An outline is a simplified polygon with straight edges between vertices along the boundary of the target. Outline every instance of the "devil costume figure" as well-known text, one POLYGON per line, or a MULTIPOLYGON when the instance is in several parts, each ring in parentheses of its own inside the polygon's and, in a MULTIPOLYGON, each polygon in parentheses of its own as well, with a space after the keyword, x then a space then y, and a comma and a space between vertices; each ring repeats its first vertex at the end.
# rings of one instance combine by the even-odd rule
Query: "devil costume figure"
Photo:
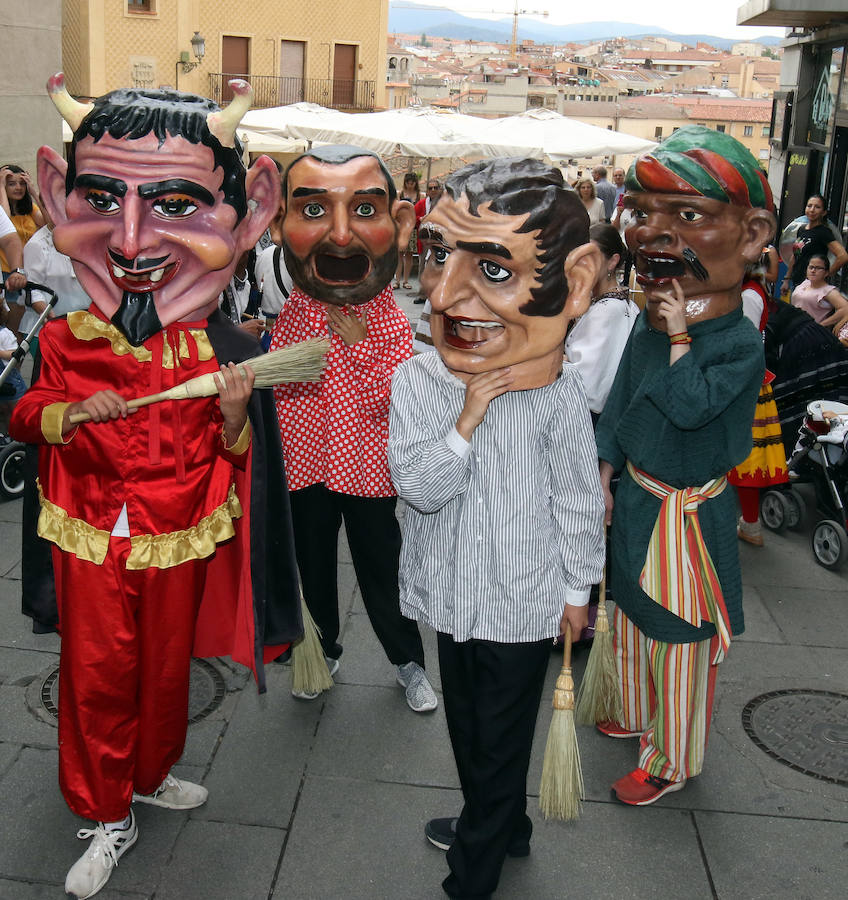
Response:
POLYGON ((191 655, 229 655, 253 669, 263 690, 262 660, 279 654, 300 632, 298 591, 285 480, 269 391, 252 392, 253 376, 232 364, 256 354, 256 345, 217 313, 217 299, 243 252, 255 243, 279 207, 279 184, 273 163, 264 157, 246 175, 233 131, 252 98, 248 84, 231 81, 236 99, 224 112, 203 98, 171 92, 115 91, 86 107, 72 101, 58 75, 48 85, 52 98, 75 132, 67 164, 48 147, 39 151, 39 184, 55 227, 55 247, 69 256, 93 306, 46 325, 41 334, 40 377, 15 410, 12 429, 17 438, 40 445, 38 535, 52 544, 58 615, 36 599, 36 613, 43 626, 55 622, 62 636, 58 774, 64 798, 74 812, 99 823, 78 833, 93 840, 67 876, 66 892, 91 897, 107 882, 116 861, 138 838, 131 801, 186 810, 206 801, 206 788, 177 780, 168 772, 182 753, 187 728, 188 678, 191 655), (127 399, 161 391, 205 373, 218 373, 219 396, 155 404, 129 415, 127 399), (70 418, 82 412, 91 420, 75 427, 70 418))

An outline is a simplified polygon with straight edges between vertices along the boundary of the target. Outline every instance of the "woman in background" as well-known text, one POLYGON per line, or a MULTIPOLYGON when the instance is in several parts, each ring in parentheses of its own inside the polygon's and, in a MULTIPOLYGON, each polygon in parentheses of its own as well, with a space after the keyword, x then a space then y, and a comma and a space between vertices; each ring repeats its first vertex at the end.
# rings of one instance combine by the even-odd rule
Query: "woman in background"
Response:
POLYGON ((595 185, 591 178, 581 178, 576 182, 575 189, 589 215, 590 222, 590 226, 604 222, 605 218, 605 209, 603 201, 597 197, 595 185))
MULTIPOLYGON (((412 286, 409 280, 413 261, 413 257, 417 250, 417 228, 413 228, 407 247, 399 253, 399 258, 393 288, 397 289, 402 286, 404 290, 411 290, 412 286)), ((418 203, 422 196, 417 175, 409 171, 404 177, 402 190, 399 195, 399 199, 408 200, 414 205, 418 203)))
POLYGON ((593 290, 592 302, 586 313, 577 320, 566 338, 565 351, 567 359, 577 367, 583 381, 594 425, 603 410, 628 338, 640 310, 629 298, 629 289, 618 284, 616 270, 625 252, 625 248, 617 229, 611 225, 600 223, 589 228, 590 241, 599 248, 603 256, 601 271, 593 290))

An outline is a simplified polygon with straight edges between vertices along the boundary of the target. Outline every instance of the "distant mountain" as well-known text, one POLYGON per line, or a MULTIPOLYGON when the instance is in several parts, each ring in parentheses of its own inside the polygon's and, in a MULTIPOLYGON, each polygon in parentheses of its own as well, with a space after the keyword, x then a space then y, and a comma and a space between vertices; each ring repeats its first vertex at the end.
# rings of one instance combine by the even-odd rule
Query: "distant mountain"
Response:
MULTIPOLYGON (((449 10, 425 6, 412 6, 396 7, 390 3, 389 18, 389 33, 425 34, 431 36, 464 40, 502 43, 511 41, 512 17, 494 20, 469 17, 449 10)), ((545 44, 559 44, 575 42, 590 42, 616 37, 641 37, 661 35, 693 45, 701 41, 721 49, 729 49, 735 40, 707 35, 676 35, 661 27, 649 27, 642 24, 614 22, 589 22, 570 25, 554 25, 535 19, 523 17, 519 20, 518 37, 545 44)), ((771 46, 779 44, 781 39, 777 37, 753 38, 749 40, 771 46)))

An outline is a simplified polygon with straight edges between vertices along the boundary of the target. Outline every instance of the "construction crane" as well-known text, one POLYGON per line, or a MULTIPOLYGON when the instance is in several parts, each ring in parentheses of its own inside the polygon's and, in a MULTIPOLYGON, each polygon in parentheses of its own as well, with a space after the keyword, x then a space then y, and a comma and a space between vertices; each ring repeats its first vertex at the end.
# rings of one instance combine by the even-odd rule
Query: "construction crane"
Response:
MULTIPOLYGON (((515 58, 517 51, 517 36, 519 15, 531 15, 549 17, 549 11, 524 9, 519 8, 519 0, 515 0, 514 8, 511 13, 502 9, 467 9, 462 11, 466 13, 512 15, 513 19, 510 50, 511 57, 515 58)), ((396 8, 417 9, 422 8, 422 4, 396 2, 391 5, 396 8)), ((453 12, 458 11, 446 6, 439 6, 427 4, 427 8, 447 10, 453 12)))

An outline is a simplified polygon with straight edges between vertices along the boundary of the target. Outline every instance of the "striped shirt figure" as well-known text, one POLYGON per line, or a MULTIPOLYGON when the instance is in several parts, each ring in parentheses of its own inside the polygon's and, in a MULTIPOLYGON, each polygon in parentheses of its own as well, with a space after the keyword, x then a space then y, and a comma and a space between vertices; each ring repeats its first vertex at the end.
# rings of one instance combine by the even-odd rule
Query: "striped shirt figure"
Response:
POLYGON ((423 221, 419 232, 426 261, 420 279, 433 309, 426 323, 436 352, 422 352, 398 366, 392 381, 388 454, 393 483, 408 505, 400 567, 401 612, 436 629, 446 718, 465 803, 459 816, 433 819, 424 826, 427 840, 447 853, 450 870, 442 888, 451 897, 488 897, 495 891, 505 856, 527 856, 533 826, 526 812, 526 780, 534 730, 552 642, 567 626, 577 635, 586 623, 590 586, 600 580, 604 560, 603 501, 587 400, 576 368, 562 361, 567 322, 586 311, 601 257, 588 240, 588 218, 578 198, 564 188, 560 171, 530 160, 496 160, 469 165, 449 178, 443 196, 423 221))
POLYGON ((528 642, 556 637, 565 603, 584 605, 591 585, 599 581, 604 554, 600 536, 603 505, 599 483, 594 438, 582 383, 573 364, 564 364, 562 375, 553 384, 528 391, 510 391, 495 399, 469 443, 454 428, 465 400, 465 384, 449 372, 437 353, 425 353, 402 364, 393 377, 389 461, 394 484, 408 505, 400 566, 401 612, 461 641, 528 642))

